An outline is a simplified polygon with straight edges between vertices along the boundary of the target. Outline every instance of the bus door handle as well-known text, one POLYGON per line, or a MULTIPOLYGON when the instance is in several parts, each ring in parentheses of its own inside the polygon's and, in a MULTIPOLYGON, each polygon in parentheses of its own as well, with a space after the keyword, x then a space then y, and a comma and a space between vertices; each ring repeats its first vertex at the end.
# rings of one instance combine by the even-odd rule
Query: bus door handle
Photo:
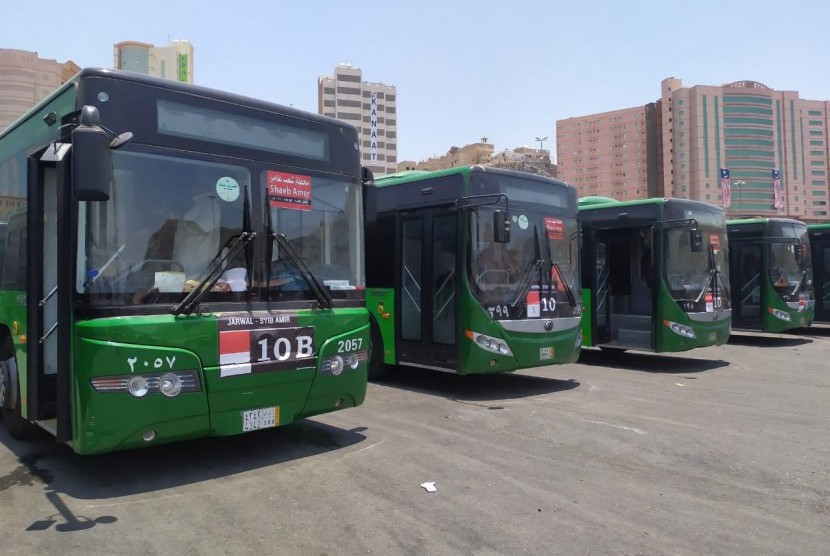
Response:
POLYGON ((54 296, 58 289, 57 285, 39 302, 39 306, 42 307, 46 304, 51 297, 54 296))
POLYGON ((40 338, 39 339, 39 344, 43 344, 50 335, 57 329, 58 324, 57 322, 40 338))

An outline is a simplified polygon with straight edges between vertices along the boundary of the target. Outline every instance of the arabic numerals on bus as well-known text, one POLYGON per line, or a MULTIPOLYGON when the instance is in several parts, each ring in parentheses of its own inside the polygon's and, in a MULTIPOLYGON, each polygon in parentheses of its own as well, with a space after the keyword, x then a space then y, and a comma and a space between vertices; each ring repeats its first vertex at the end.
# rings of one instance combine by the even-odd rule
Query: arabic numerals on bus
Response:
POLYGON ((496 319, 500 318, 503 319, 509 318, 509 311, 507 305, 493 305, 485 307, 491 318, 496 319))

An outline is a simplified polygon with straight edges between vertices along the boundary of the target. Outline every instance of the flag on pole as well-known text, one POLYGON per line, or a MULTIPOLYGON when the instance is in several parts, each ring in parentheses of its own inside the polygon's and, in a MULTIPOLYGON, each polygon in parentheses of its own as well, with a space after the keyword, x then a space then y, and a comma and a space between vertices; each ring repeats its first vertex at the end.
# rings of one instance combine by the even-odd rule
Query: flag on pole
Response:
POLYGON ((729 169, 725 168, 721 168, 720 173, 722 192, 722 204, 724 208, 731 206, 731 198, 730 177, 730 173, 729 169))
POLYGON ((771 171, 773 183, 774 197, 774 207, 776 210, 783 207, 783 201, 780 188, 780 170, 774 167, 771 171))

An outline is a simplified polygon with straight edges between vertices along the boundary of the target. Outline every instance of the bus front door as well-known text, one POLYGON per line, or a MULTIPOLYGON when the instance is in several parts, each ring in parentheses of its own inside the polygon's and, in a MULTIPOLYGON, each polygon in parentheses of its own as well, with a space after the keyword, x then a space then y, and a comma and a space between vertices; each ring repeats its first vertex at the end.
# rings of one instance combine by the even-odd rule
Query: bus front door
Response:
POLYGON ((761 281, 762 257, 762 245, 758 243, 752 243, 744 241, 731 241, 730 246, 730 271, 731 289, 733 293, 733 308, 732 319, 733 327, 739 329, 761 329, 763 324, 763 316, 761 310, 763 306, 761 281))
POLYGON ((29 199, 27 291, 28 332, 27 405, 29 420, 35 421, 55 435, 58 441, 69 441, 71 437, 69 369, 59 363, 68 359, 70 336, 68 298, 65 288, 70 282, 69 231, 70 212, 67 208, 69 187, 68 148, 64 145, 47 148, 40 158, 34 156, 29 159, 29 199))
POLYGON ((400 365, 413 366, 453 372, 457 371, 457 289, 459 282, 457 278, 457 214, 445 212, 435 209, 428 209, 407 214, 400 218, 400 259, 398 272, 396 297, 399 301, 396 340, 397 361, 400 365))

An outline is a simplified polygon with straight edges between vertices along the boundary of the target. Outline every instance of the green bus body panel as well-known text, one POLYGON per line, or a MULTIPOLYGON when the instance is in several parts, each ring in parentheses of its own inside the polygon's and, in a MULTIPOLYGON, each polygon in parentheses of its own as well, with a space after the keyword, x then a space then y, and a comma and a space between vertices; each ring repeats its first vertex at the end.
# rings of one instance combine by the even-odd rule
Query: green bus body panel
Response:
POLYGON ((18 370, 18 379, 21 396, 21 414, 25 419, 28 415, 28 406, 26 402, 26 396, 28 380, 27 365, 27 345, 25 339, 27 327, 27 316, 26 295, 25 291, 5 290, 0 290, 0 329, 11 337, 18 370), (15 322, 19 333, 14 333, 15 322))
POLYGON ((680 352, 702 347, 721 345, 728 343, 731 327, 731 318, 708 321, 692 320, 672 298, 662 279, 661 278, 656 314, 661 316, 656 323, 656 347, 654 351, 658 353, 667 352, 680 352), (671 331, 669 327, 664 324, 665 319, 692 328, 696 337, 692 339, 681 336, 671 331))
POLYGON ((542 333, 525 333, 506 330, 498 322, 493 320, 473 296, 469 287, 461 288, 460 310, 458 315, 459 343, 459 375, 510 372, 519 369, 574 362, 578 359, 579 352, 578 338, 581 330, 579 325, 567 330, 542 333), (466 335, 466 330, 472 331, 503 339, 512 351, 512 356, 493 353, 482 348, 466 335), (541 353, 550 349, 550 359, 542 358, 541 353))
POLYGON ((588 347, 593 346, 593 336, 592 332, 593 328, 593 322, 592 318, 593 314, 592 289, 588 288, 583 288, 582 293, 582 303, 583 307, 582 318, 582 347, 588 347))
POLYGON ((382 346, 373 346, 373 349, 383 349, 383 362, 390 365, 396 364, 395 336, 395 310, 394 312, 395 302, 394 289, 390 288, 366 288, 366 301, 368 310, 373 316, 378 326, 381 336, 382 346))
POLYGON ((321 359, 338 354, 340 339, 360 339, 362 349, 369 349, 368 313, 363 308, 326 311, 298 311, 296 327, 314 326, 315 338, 327 338, 314 346, 316 357, 311 367, 220 377, 219 354, 219 319, 215 316, 174 317, 168 316, 105 318, 75 323, 73 343, 72 381, 73 425, 73 448, 80 454, 94 454, 149 445, 141 437, 145 431, 156 431, 154 444, 199 437, 242 434, 242 410, 279 407, 279 425, 285 425, 297 419, 362 404, 365 398, 367 381, 366 361, 355 370, 345 369, 340 376, 321 375, 320 368, 321 359), (90 386, 92 377, 130 374, 133 369, 135 374, 173 370, 198 370, 201 386, 199 392, 184 392, 171 399, 155 391, 137 399, 127 393, 100 393, 90 386))

